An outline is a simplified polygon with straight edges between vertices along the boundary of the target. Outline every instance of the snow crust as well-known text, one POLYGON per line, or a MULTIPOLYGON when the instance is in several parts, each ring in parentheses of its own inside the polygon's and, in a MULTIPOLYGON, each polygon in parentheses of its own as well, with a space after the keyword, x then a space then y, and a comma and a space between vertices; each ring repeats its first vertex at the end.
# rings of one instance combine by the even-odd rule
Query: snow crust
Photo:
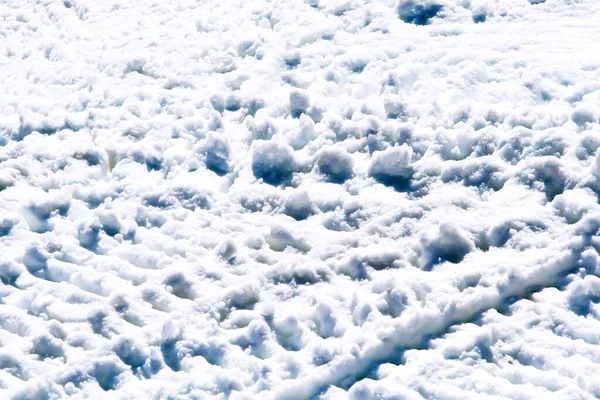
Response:
POLYGON ((194 1, 2 0, 0 8, 0 399, 59 399, 595 399, 600 397, 600 58, 599 2, 592 0, 308 0, 194 1))

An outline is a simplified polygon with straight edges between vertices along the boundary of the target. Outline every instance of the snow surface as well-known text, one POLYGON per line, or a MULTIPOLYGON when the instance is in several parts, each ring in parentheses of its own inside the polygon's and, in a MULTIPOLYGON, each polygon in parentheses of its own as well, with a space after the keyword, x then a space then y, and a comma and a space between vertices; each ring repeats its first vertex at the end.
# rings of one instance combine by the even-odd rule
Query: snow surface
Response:
POLYGON ((0 398, 7 399, 354 399, 594 399, 600 397, 600 57, 599 1, 595 0, 193 0, 1 0, 0 13, 0 398))

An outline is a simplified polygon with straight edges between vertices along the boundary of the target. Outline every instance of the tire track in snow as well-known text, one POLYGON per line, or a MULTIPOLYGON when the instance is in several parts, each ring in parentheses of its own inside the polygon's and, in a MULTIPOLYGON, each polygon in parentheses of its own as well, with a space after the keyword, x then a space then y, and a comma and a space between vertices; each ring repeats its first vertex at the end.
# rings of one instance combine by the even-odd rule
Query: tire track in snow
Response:
MULTIPOLYGON (((357 357, 349 356, 335 365, 329 365, 317 368, 309 375, 303 378, 282 384, 276 392, 276 400, 296 399, 311 399, 331 386, 347 387, 363 378, 378 366, 392 360, 397 352, 412 349, 426 348, 431 338, 443 336, 453 326, 471 321, 486 311, 493 309, 501 309, 508 302, 525 298, 546 288, 557 286, 557 281, 578 267, 582 252, 591 246, 589 229, 584 228, 579 241, 571 241, 551 260, 532 270, 525 273, 522 277, 510 276, 505 285, 485 288, 467 295, 456 295, 443 309, 425 310, 417 310, 398 319, 392 331, 372 346, 364 348, 357 357)), ((596 223, 592 218, 592 225, 596 223)), ((583 220, 580 225, 586 224, 583 220)))

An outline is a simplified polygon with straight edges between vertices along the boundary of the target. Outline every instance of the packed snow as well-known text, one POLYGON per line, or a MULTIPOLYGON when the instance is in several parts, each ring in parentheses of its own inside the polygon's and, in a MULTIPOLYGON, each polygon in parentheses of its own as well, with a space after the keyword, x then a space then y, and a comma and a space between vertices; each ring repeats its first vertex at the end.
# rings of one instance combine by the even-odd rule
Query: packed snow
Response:
POLYGON ((597 399, 600 395, 600 2, 593 0, 133 0, 2 0, 0 8, 0 398, 20 400, 66 399, 597 399))

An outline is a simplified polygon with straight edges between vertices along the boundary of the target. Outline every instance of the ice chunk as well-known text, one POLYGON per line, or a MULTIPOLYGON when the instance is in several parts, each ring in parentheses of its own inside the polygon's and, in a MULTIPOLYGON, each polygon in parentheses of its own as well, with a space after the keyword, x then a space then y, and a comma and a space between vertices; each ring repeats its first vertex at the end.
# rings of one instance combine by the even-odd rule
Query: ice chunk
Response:
POLYGON ((430 1, 422 1, 406 0, 400 2, 397 7, 397 11, 400 18, 403 22, 418 25, 426 25, 430 24, 432 18, 436 17, 443 8, 443 5, 430 1))
POLYGON ((314 310, 314 316, 317 329, 319 335, 323 338, 327 338, 333 336, 336 325, 336 317, 333 308, 329 304, 322 302, 318 302, 314 310))
POLYGON ((230 154, 229 144, 221 137, 214 135, 209 135, 206 141, 204 148, 206 168, 221 176, 222 176, 228 173, 230 169, 229 164, 229 152, 230 154))
POLYGON ((95 251, 97 248, 99 240, 99 236, 102 226, 98 218, 94 218, 93 220, 84 222, 81 223, 78 229, 77 238, 81 246, 91 251, 95 251))
POLYGON ((229 261, 235 258, 237 251, 237 247, 232 240, 228 238, 228 239, 222 241, 215 249, 218 255, 225 260, 229 261))
POLYGON ((269 245, 274 251, 284 251, 287 246, 291 246, 301 251, 308 251, 310 247, 303 239, 296 236, 283 226, 278 224, 273 224, 271 227, 270 233, 265 237, 266 241, 269 245))
POLYGON ((593 111, 587 108, 578 108, 573 111, 571 118, 578 126, 584 126, 588 123, 596 122, 596 118, 593 111))
POLYGON ((11 231, 18 223, 19 222, 18 218, 13 216, 3 215, 4 216, 0 216, 0 237, 8 235, 11 231))
POLYGON ((439 225, 439 230, 436 235, 422 238, 420 242, 421 252, 420 264, 421 268, 428 270, 437 264, 447 261, 451 263, 460 263, 467 254, 474 250, 475 247, 473 241, 468 237, 466 233, 453 223, 445 222, 439 225))
POLYGON ((246 337, 249 342, 252 346, 257 346, 262 344, 270 338, 271 334, 270 328, 264 321, 260 320, 252 320, 248 326, 246 332, 246 337))
POLYGON ((133 338, 129 337, 120 337, 114 347, 114 350, 117 355, 125 364, 129 365, 133 369, 141 368, 146 363, 150 356, 150 352, 147 349, 135 342, 133 338))
POLYGON ((350 155, 345 149, 337 147, 325 147, 318 152, 316 156, 318 169, 321 174, 325 175, 328 180, 333 183, 342 183, 351 178, 353 174, 353 161, 350 155))
POLYGON ((297 220, 303 220, 307 218, 314 213, 314 209, 313 204, 306 190, 299 190, 289 196, 285 202, 284 207, 284 213, 289 216, 297 220))
POLYGON ((413 152, 411 147, 405 144, 401 146, 389 148, 385 150, 375 152, 367 173, 381 183, 394 186, 402 186, 406 185, 412 176, 413 172, 413 168, 410 164, 413 152))
POLYGON ((305 92, 295 91, 290 94, 289 100, 290 104, 290 115, 294 118, 299 118, 303 113, 306 114, 310 105, 309 97, 305 92))
POLYGON ((42 334, 42 335, 35 337, 32 342, 32 347, 31 352, 38 355, 43 358, 51 358, 62 357, 64 354, 64 350, 62 342, 58 339, 48 334, 42 334))
POLYGON ((300 116, 299 123, 299 128, 295 136, 291 139, 290 143, 294 149, 301 149, 305 146, 316 137, 316 128, 315 124, 313 120, 310 116, 304 114, 300 116))
POLYGON ((252 165, 252 170, 255 177, 262 180, 266 183, 274 185, 278 185, 290 180, 296 167, 296 163, 293 150, 290 146, 276 141, 261 141, 255 141, 253 146, 252 165))
POLYGON ((121 375, 126 369, 126 368, 115 355, 95 361, 93 370, 91 373, 96 379, 101 388, 106 391, 116 389, 120 382, 121 375))
POLYGON ((174 295, 180 298, 185 299, 189 299, 193 300, 197 295, 194 289, 192 284, 185 276, 182 272, 173 272, 166 277, 163 282, 166 286, 168 291, 174 295))

